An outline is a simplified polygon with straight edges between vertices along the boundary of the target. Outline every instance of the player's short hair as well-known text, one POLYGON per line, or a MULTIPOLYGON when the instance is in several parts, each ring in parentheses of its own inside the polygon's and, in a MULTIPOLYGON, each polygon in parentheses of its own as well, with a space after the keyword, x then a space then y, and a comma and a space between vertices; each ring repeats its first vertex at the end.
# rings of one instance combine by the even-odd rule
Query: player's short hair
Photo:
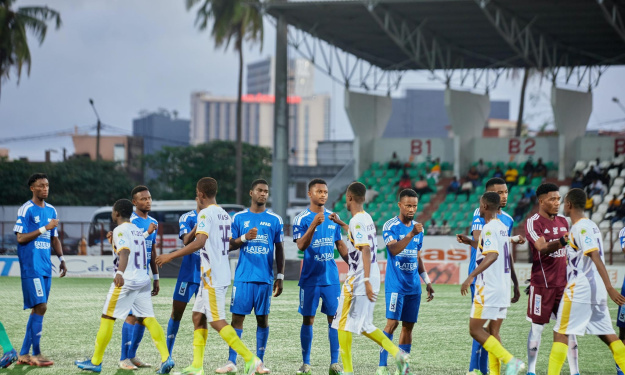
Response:
POLYGON ((490 210, 498 210, 500 206, 500 195, 495 192, 485 192, 482 196, 482 198, 487 205, 487 209, 490 210))
POLYGON ((556 185, 552 183, 542 183, 536 190, 536 197, 538 197, 538 198, 542 195, 550 193, 550 192, 559 191, 559 187, 556 185))
POLYGON ((217 181, 213 178, 209 177, 203 177, 198 181, 197 185, 197 189, 201 192, 206 195, 207 198, 213 198, 215 197, 217 193, 218 187, 217 181))
POLYGON ((269 185, 268 182, 264 179, 257 179, 252 182, 250 190, 254 190, 254 189, 257 185, 262 184, 269 185))
POLYGON ((308 185, 308 190, 310 190, 314 185, 318 184, 322 184, 327 186, 327 184, 325 180, 319 178, 315 178, 310 181, 308 185))
POLYGON ((413 189, 407 188, 401 191, 399 195, 399 200, 402 201, 400 200, 404 197, 413 197, 418 198, 418 196, 416 192, 413 189))
POLYGON ((43 173, 35 173, 30 176, 28 180, 28 185, 29 187, 37 181, 37 180, 42 179, 48 179, 47 175, 43 173))
POLYGON ((503 184, 501 185, 506 185, 506 183, 504 179, 497 177, 495 177, 488 180, 485 186, 485 189, 487 189, 491 187, 491 186, 498 185, 503 184))
POLYGON ((566 197, 565 195, 565 200, 569 201, 575 209, 579 209, 584 210, 586 205, 587 195, 585 191, 581 189, 577 188, 573 188, 567 192, 566 197))
POLYGON ((137 193, 149 190, 147 186, 141 185, 137 185, 139 186, 134 187, 131 192, 131 198, 135 199, 134 198, 134 197, 137 193))
POLYGON ((113 206, 113 211, 115 211, 119 213, 122 218, 130 218, 133 212, 133 205, 131 201, 127 199, 120 199, 115 202, 113 206))
POLYGON ((348 191, 355 199, 358 203, 360 203, 364 201, 366 192, 366 186, 360 182, 356 181, 357 182, 352 182, 348 187, 348 191))

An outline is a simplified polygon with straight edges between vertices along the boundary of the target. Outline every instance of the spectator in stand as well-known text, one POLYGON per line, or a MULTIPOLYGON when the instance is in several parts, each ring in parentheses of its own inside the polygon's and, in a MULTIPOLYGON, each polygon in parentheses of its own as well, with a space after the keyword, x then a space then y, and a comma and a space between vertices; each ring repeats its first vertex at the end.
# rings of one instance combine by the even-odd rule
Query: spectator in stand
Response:
POLYGON ((418 180, 415 182, 414 186, 414 190, 420 198, 421 196, 425 194, 432 193, 433 191, 429 186, 425 176, 421 175, 420 175, 418 180))
POLYGON ((600 179, 596 178, 588 187, 589 193, 589 197, 591 197, 594 195, 598 194, 601 196, 602 200, 605 194, 605 189, 603 184, 600 179))
POLYGON ((547 175, 547 167, 543 163, 542 158, 539 158, 535 167, 534 168, 533 177, 546 177, 547 175))
POLYGON ((493 177, 502 178, 504 177, 504 174, 500 167, 501 166, 496 166, 495 173, 494 171, 493 177))
POLYGON ((531 187, 527 187, 527 188, 523 194, 523 198, 527 198, 528 202, 532 204, 536 203, 536 194, 535 190, 531 187))
POLYGON ((527 177, 529 179, 531 178, 534 172, 534 166, 532 157, 530 156, 526 162, 523 168, 523 175, 527 177))
POLYGON ((505 174, 505 180, 508 185, 515 185, 517 184, 518 174, 519 176, 518 170, 514 168, 511 166, 509 166, 508 169, 505 174))
POLYGON ((594 212, 594 201, 590 195, 591 194, 587 194, 586 204, 585 207, 585 211, 587 211, 589 219, 591 217, 593 212, 594 212))
POLYGON ((480 178, 484 178, 486 174, 487 174, 489 169, 487 165, 485 163, 484 165, 483 159, 479 159, 478 165, 477 165, 476 169, 480 177, 480 178))
POLYGON ((460 188, 460 184, 456 176, 454 176, 447 189, 448 194, 449 193, 453 193, 457 194, 459 192, 460 188))
POLYGON ((427 177, 430 178, 434 178, 437 183, 440 176, 441 171, 440 158, 436 158, 430 172, 427 177))
POLYGON ((366 191, 365 194, 365 203, 367 203, 367 204, 373 201, 379 194, 379 192, 374 189, 370 186, 369 186, 366 191))
POLYGON ((621 202, 621 205, 619 205, 615 212, 615 214, 611 221, 611 223, 612 225, 618 221, 623 221, 624 218, 625 220, 625 202, 621 202))
POLYGON ((584 177, 581 171, 576 171, 571 184, 571 188, 578 188, 583 189, 584 187, 584 177))
POLYGON ((406 171, 405 168, 401 177, 398 185, 399 187, 399 192, 400 192, 405 189, 409 189, 412 188, 412 182, 410 177, 406 171))
POLYGON ((464 181, 461 186, 460 191, 456 194, 466 194, 468 198, 472 192, 474 187, 472 182, 468 179, 465 178, 464 181))
POLYGON ((469 171, 467 175, 467 179, 472 183, 474 187, 479 185, 480 183, 480 176, 475 166, 472 166, 469 171))
POLYGON ((435 219, 431 219, 430 225, 428 228, 428 235, 435 235, 439 234, 439 228, 436 223, 435 219))
POLYGON ((607 211, 608 213, 613 212, 615 212, 621 204, 621 200, 618 199, 617 195, 613 195, 613 200, 612 198, 609 202, 609 205, 607 211))
POLYGON ((397 152, 393 152, 392 157, 389 163, 388 164, 388 169, 396 169, 398 170, 402 168, 401 162, 400 161, 396 153, 397 152))
POLYGON ((451 231, 451 229, 449 225, 447 220, 443 220, 442 224, 439 230, 439 234, 442 235, 449 235, 451 231))

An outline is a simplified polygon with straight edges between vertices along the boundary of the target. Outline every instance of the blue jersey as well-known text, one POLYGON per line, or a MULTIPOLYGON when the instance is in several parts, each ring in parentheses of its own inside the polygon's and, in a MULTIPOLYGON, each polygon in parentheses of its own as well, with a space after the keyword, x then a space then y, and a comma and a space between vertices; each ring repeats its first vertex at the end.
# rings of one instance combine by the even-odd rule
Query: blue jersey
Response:
MULTIPOLYGON (((200 249, 195 252, 184 256, 180 268, 178 276, 178 281, 195 283, 199 284, 201 280, 201 274, 200 267, 201 263, 200 254, 200 249)), ((180 216, 179 221, 179 238, 182 240, 185 235, 193 230, 197 222, 197 213, 195 209, 180 216)))
MULTIPOLYGON (((338 269, 334 259, 334 254, 335 242, 342 239, 340 226, 331 221, 328 217, 332 212, 324 208, 325 220, 316 229, 310 244, 304 251, 304 258, 299 282, 299 286, 321 286, 339 284, 339 280, 338 269)), ((293 227, 293 241, 295 242, 305 234, 317 214, 311 211, 307 209, 295 217, 293 227)))
POLYGON ((231 229, 232 233, 232 238, 238 238, 245 234, 252 228, 257 228, 257 237, 253 240, 249 240, 241 246, 239 258, 235 272, 234 280, 237 282, 258 282, 272 284, 273 278, 274 243, 283 243, 283 222, 281 217, 270 210, 266 210, 261 213, 254 213, 246 209, 234 215, 231 229))
MULTIPOLYGON (((149 227, 151 223, 158 225, 157 220, 152 217, 148 215, 146 219, 140 218, 134 211, 130 218, 130 222, 134 224, 145 232, 148 231, 149 227)), ((152 249, 155 248, 156 244, 157 231, 156 230, 145 239, 147 256, 146 263, 148 274, 150 273, 150 266, 152 255, 152 249)))
POLYGON ((619 237, 621 249, 625 249, 625 228, 623 228, 619 233, 619 237))
MULTIPOLYGON (((500 214, 497 214, 497 218, 508 228, 508 236, 511 236, 513 228, 514 221, 512 217, 504 211, 502 210, 500 214)), ((484 219, 480 215, 479 206, 474 212, 472 223, 471 233, 476 230, 481 231, 485 223, 484 219)), ((476 267, 477 250, 471 246, 471 256, 470 260, 468 273, 470 274, 476 267)), ((473 285, 475 282, 475 278, 472 283, 473 285)))
MULTIPOLYGON (((52 265, 50 258, 51 252, 51 237, 58 237, 58 232, 56 228, 39 235, 33 240, 25 244, 18 244, 18 254, 21 276, 23 278, 51 277, 52 265)), ((18 211, 16 223, 13 229, 15 233, 20 233, 24 234, 32 232, 47 224, 53 219, 57 219, 57 212, 53 206, 45 202, 43 207, 38 206, 31 201, 27 201, 18 211)))
MULTIPOLYGON (((421 232, 414 237, 402 252, 394 256, 387 250, 387 263, 385 281, 385 290, 387 294, 394 292, 408 295, 421 294, 421 286, 420 275, 418 271, 418 252, 422 249, 424 233, 421 232)), ((383 238, 386 245, 392 241, 400 241, 411 231, 417 222, 413 220, 408 227, 396 216, 385 223, 383 227, 383 238)))

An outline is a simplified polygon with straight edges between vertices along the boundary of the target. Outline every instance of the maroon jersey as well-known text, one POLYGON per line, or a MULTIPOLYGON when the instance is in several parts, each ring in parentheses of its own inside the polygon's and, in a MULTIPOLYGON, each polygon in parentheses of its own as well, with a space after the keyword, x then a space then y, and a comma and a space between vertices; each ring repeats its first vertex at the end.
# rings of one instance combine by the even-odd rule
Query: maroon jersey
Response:
POLYGON ((531 285, 549 288, 561 287, 565 287, 567 282, 566 270, 567 266, 565 247, 555 252, 547 255, 543 255, 535 248, 535 243, 540 237, 544 237, 546 242, 557 241, 566 233, 568 232, 569 226, 565 217, 558 215, 552 220, 545 218, 537 213, 528 219, 526 225, 526 236, 532 255, 531 285))

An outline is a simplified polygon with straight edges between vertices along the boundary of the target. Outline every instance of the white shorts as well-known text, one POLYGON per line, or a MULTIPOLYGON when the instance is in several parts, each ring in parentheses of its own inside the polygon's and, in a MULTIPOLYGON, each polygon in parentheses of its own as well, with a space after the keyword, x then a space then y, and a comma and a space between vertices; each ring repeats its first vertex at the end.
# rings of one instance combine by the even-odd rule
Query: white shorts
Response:
POLYGON ((140 318, 155 317, 151 297, 151 286, 149 282, 146 285, 138 287, 129 287, 125 285, 121 287, 116 287, 114 283, 111 284, 102 312, 105 315, 118 319, 125 319, 132 310, 134 316, 140 318))
POLYGON ((208 323, 226 319, 226 313, 225 309, 226 301, 226 295, 228 286, 218 287, 213 288, 204 284, 199 289, 192 311, 201 313, 205 315, 208 323))
POLYGON ((377 329, 373 324, 373 314, 375 303, 370 301, 366 295, 352 295, 343 291, 339 299, 338 307, 332 324, 332 328, 357 334, 361 334, 362 332, 371 333, 377 329))
POLYGON ((554 327, 554 331, 566 335, 577 335, 581 336, 585 334, 596 335, 604 335, 615 334, 610 315, 608 306, 603 304, 591 304, 572 301, 565 295, 560 303, 556 325, 554 327))
POLYGON ((471 309, 470 318, 479 319, 490 320, 494 320, 505 319, 507 314, 507 307, 498 307, 484 306, 478 303, 476 303, 477 299, 475 299, 471 309))

